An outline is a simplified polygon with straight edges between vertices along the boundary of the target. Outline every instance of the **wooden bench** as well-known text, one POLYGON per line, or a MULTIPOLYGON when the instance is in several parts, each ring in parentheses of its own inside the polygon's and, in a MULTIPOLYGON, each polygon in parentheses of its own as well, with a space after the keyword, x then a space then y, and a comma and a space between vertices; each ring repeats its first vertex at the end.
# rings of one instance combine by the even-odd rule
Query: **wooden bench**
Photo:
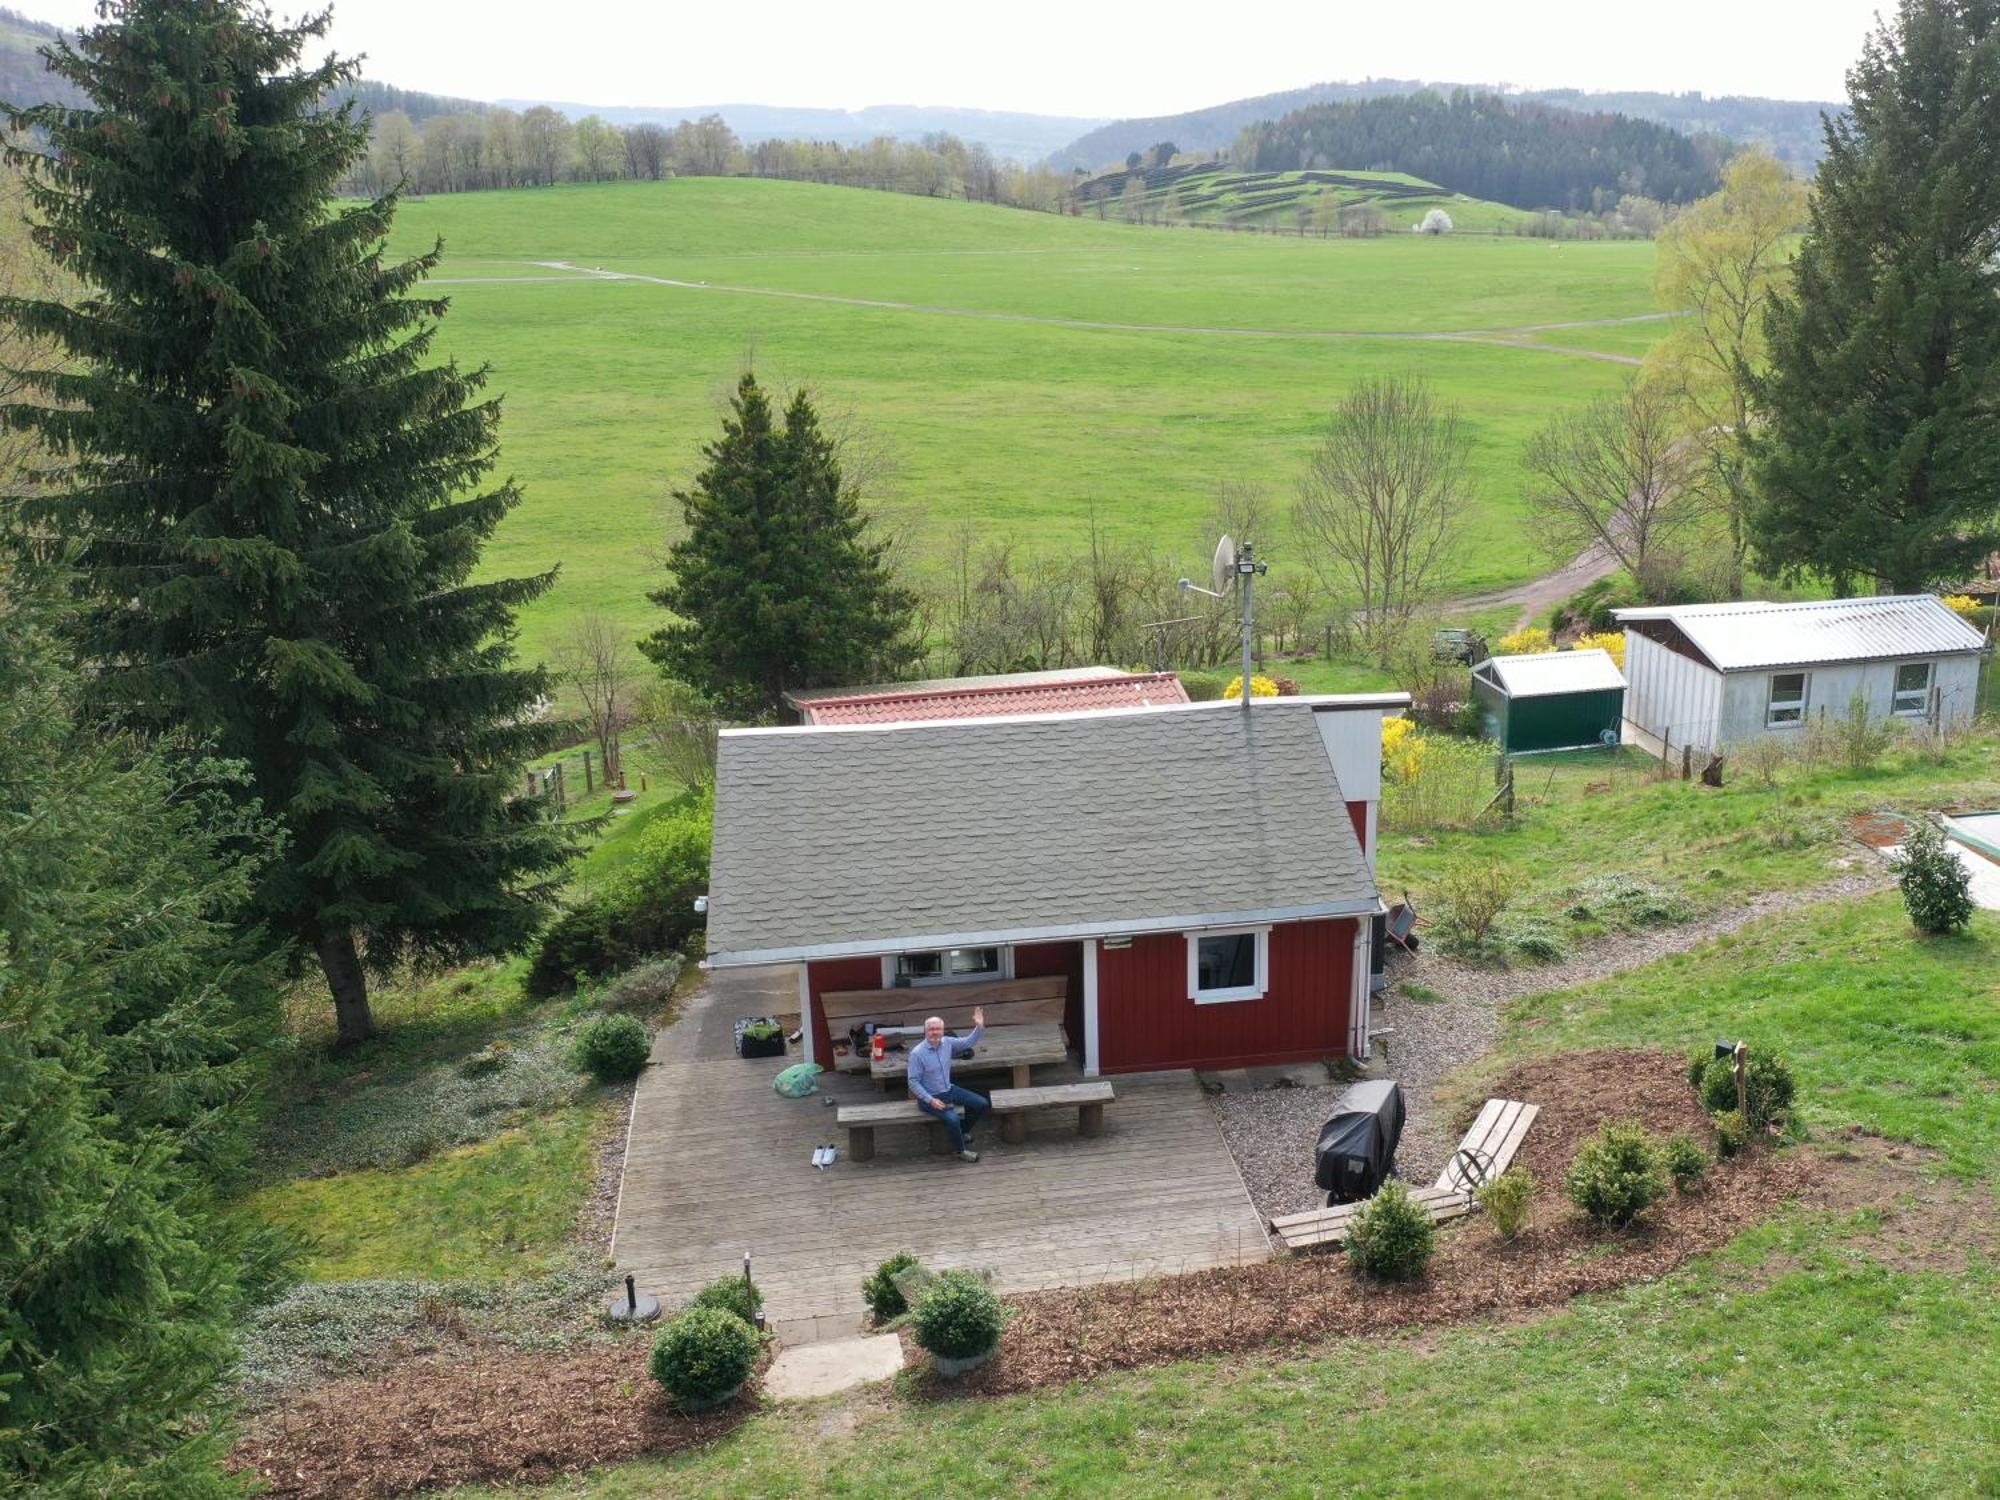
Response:
MULTIPOLYGON (((1270 1228, 1284 1250, 1296 1250, 1340 1243, 1356 1218, 1366 1206, 1365 1201, 1272 1218, 1270 1228)), ((1413 1189, 1410 1193, 1411 1200, 1428 1211, 1435 1224, 1469 1214, 1473 1201, 1470 1194, 1434 1187, 1413 1189)))
POLYGON ((1438 1189, 1472 1192, 1507 1170, 1540 1110, 1537 1104, 1489 1098, 1438 1180, 1438 1189))
MULTIPOLYGON (((820 1006, 832 1039, 841 1041, 854 1025, 871 1021, 880 1026, 906 1027, 919 1032, 925 1020, 935 1014, 955 1033, 969 1029, 974 1008, 984 1008, 989 1027, 1064 1022, 1069 982, 1064 975, 871 990, 829 991, 820 995, 820 1006)), ((866 1053, 836 1055, 835 1070, 860 1073, 870 1070, 866 1053)))
POLYGON ((848 1130, 849 1158, 856 1162, 872 1160, 875 1154, 875 1129, 880 1126, 905 1125, 927 1125, 932 1128, 930 1147, 933 1154, 949 1154, 950 1138, 937 1114, 924 1108, 913 1097, 900 1100, 860 1105, 844 1105, 837 1108, 836 1123, 848 1130))
POLYGON ((1026 1141, 1027 1112, 1035 1109, 1074 1106, 1078 1109, 1079 1133, 1082 1137, 1096 1137, 1102 1133, 1105 1105, 1114 1099, 1113 1085, 1102 1080, 1078 1083, 997 1089, 989 1095, 993 1112, 1000 1117, 1002 1140, 1012 1144, 1020 1144, 1026 1141))

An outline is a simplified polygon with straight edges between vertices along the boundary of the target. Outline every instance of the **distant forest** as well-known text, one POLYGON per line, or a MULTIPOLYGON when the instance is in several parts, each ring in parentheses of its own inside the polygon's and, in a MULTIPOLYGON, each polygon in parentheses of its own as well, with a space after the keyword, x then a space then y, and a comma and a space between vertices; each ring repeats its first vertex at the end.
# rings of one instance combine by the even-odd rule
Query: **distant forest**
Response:
POLYGON ((1614 114, 1577 112, 1486 93, 1456 91, 1449 98, 1433 92, 1309 107, 1242 130, 1230 154, 1233 165, 1247 171, 1330 169, 1405 172, 1453 191, 1524 208, 1599 212, 1629 193, 1669 203, 1687 203, 1718 188, 1718 165, 1730 148, 1721 140, 1696 140, 1659 125, 1614 114))

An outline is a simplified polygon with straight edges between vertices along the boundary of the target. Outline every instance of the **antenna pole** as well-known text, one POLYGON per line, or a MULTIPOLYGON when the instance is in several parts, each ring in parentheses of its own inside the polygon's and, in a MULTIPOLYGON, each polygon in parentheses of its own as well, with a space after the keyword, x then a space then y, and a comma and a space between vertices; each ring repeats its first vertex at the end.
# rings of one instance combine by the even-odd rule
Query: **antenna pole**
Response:
POLYGON ((1255 574, 1254 551, 1252 544, 1246 540, 1239 553, 1237 565, 1242 596, 1241 643, 1241 704, 1246 711, 1250 706, 1252 695, 1252 648, 1254 631, 1253 588, 1255 574))

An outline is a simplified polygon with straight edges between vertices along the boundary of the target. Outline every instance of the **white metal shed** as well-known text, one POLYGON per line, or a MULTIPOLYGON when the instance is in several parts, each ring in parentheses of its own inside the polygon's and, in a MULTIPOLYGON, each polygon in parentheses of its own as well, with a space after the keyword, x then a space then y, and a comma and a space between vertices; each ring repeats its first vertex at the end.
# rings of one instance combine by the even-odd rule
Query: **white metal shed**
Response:
POLYGON ((1846 717, 1857 694, 1872 716, 1958 727, 1976 712, 1981 659, 1991 648, 1979 631, 1928 594, 1785 603, 1757 601, 1617 610, 1615 615, 1626 631, 1627 719, 1665 748, 1716 749, 1767 734, 1796 733, 1815 719, 1846 717))

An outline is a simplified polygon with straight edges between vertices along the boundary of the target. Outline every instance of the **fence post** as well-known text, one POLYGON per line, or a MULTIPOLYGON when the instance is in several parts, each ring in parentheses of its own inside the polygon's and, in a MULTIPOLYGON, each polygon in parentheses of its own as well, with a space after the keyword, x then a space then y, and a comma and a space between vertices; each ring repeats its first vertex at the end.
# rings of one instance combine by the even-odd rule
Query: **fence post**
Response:
POLYGON ((1747 1044, 1738 1042, 1734 1050, 1732 1071, 1735 1085, 1738 1113, 1748 1125, 1747 1101, 1747 1044))
POLYGON ((1681 778, 1684 782, 1692 779, 1692 743, 1683 744, 1682 751, 1681 778))
POLYGON ((566 812, 567 805, 566 794, 566 785, 563 762, 559 760, 555 767, 555 787, 557 803, 559 811, 566 812))
POLYGON ((582 753, 586 795, 590 794, 593 790, 592 753, 587 747, 582 753))

